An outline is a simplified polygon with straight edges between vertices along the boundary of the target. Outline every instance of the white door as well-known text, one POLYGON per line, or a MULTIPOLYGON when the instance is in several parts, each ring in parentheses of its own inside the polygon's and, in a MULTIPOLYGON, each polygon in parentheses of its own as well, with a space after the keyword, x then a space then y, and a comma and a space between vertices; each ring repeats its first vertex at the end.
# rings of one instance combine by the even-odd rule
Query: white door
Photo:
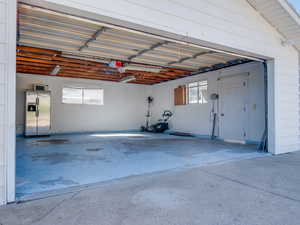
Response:
POLYGON ((245 141, 247 136, 248 118, 247 100, 248 92, 248 77, 245 75, 239 75, 241 76, 224 77, 220 79, 220 108, 219 112, 220 124, 219 128, 220 130, 220 138, 229 141, 236 141, 241 142, 245 141))

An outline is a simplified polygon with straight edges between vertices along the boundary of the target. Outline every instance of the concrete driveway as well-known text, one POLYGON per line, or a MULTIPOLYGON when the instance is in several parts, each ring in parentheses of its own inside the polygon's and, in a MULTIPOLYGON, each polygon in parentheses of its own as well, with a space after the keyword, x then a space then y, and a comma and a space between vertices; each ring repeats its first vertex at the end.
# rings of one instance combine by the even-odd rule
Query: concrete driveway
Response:
POLYGON ((165 172, 128 178, 103 184, 96 185, 87 189, 70 193, 19 204, 14 204, 0 208, 0 225, 15 225, 24 224, 33 225, 37 224, 46 225, 174 225, 300 225, 300 152, 277 156, 268 156, 261 158, 251 159, 210 166, 205 166, 197 168, 165 172))

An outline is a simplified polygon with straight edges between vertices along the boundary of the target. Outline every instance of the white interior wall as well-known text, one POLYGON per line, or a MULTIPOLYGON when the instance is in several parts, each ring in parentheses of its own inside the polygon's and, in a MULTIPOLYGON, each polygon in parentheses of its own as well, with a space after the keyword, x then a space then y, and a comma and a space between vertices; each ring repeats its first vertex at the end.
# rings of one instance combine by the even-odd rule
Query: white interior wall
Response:
MULTIPOLYGON (((170 128, 176 131, 193 133, 202 136, 208 136, 211 134, 212 124, 212 119, 210 115, 212 104, 210 98, 206 104, 191 104, 180 106, 174 106, 174 89, 180 85, 184 85, 195 81, 204 80, 208 80, 208 96, 213 93, 219 93, 219 88, 217 79, 221 77, 249 73, 249 103, 249 117, 248 130, 246 140, 258 142, 261 140, 264 129, 264 112, 265 108, 264 97, 264 80, 263 67, 262 63, 258 63, 254 62, 207 73, 163 83, 153 86, 152 95, 154 98, 152 122, 153 121, 157 120, 161 115, 164 110, 170 110, 174 112, 174 115, 170 121, 170 128)), ((233 123, 239 121, 232 121, 233 123)))
POLYGON ((72 78, 66 78, 46 76, 23 74, 17 74, 17 133, 22 134, 24 127, 24 106, 25 102, 24 91, 27 89, 32 89, 32 84, 44 84, 49 85, 52 97, 51 101, 52 105, 51 112, 51 133, 58 133, 81 132, 94 131, 117 131, 138 130, 144 122, 144 113, 146 109, 146 105, 145 101, 147 94, 146 92, 148 87, 142 85, 128 84, 72 78), (104 91, 104 105, 100 106, 90 105, 66 104, 62 103, 62 87, 73 87, 102 88, 104 91))

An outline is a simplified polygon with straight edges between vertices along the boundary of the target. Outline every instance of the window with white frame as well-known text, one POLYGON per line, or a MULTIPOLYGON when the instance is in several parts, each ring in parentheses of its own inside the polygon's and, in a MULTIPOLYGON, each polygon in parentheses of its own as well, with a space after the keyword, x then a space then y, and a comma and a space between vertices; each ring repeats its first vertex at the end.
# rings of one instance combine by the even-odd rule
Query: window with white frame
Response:
POLYGON ((62 89, 62 102, 68 104, 77 104, 96 105, 102 105, 104 104, 103 97, 104 94, 103 89, 89 88, 71 88, 67 87, 62 89))
POLYGON ((188 89, 188 100, 189 104, 203 104, 207 103, 207 94, 208 84, 207 80, 202 80, 204 81, 201 81, 190 83, 187 85, 188 89))

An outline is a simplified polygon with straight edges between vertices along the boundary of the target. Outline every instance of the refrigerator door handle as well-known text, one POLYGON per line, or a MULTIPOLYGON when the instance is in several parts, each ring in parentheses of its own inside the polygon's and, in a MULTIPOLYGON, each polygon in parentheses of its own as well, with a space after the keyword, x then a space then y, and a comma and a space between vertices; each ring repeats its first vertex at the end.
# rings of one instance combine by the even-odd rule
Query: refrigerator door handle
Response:
POLYGON ((36 113, 36 117, 39 117, 39 101, 40 103, 39 97, 36 97, 36 102, 37 108, 36 113))

